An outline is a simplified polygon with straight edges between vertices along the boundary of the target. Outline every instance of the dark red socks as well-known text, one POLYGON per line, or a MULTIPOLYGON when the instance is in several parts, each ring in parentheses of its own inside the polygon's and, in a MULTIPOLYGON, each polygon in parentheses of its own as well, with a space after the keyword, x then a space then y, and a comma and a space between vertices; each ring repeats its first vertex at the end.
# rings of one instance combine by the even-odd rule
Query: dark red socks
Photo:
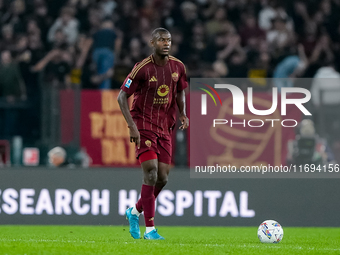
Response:
MULTIPOLYGON (((139 210, 137 211, 141 213, 143 210, 142 200, 141 198, 137 201, 136 205, 136 209, 139 210)), ((162 188, 155 186, 154 188, 154 192, 155 200, 159 194, 164 186, 162 188)))
MULTIPOLYGON (((154 226, 155 206, 155 197, 154 193, 155 187, 153 186, 149 186, 144 184, 142 185, 141 194, 141 201, 142 207, 144 211, 144 215, 145 223, 146 227, 152 227, 154 226)), ((136 205, 136 208, 139 212, 139 208, 137 207, 138 201, 136 205)))

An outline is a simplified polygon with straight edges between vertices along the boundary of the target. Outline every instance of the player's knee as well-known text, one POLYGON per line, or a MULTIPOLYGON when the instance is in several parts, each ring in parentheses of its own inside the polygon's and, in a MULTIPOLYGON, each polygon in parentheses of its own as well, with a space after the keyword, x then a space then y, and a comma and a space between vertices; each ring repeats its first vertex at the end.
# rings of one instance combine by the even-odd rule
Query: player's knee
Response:
POLYGON ((157 180, 157 169, 152 169, 150 170, 146 173, 144 175, 144 180, 147 185, 155 185, 157 180))
POLYGON ((150 164, 146 167, 144 167, 144 182, 148 185, 155 185, 157 181, 157 175, 158 169, 156 164, 150 164))
POLYGON ((164 187, 167 183, 168 181, 168 176, 166 175, 159 175, 157 181, 157 185, 160 186, 164 187))

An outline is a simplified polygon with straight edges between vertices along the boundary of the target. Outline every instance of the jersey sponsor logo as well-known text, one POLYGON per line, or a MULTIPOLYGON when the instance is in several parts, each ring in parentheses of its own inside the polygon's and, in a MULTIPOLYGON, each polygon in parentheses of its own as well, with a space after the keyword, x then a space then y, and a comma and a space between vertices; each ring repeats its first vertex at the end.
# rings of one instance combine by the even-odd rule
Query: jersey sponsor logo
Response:
POLYGON ((130 86, 132 82, 132 80, 130 79, 128 79, 125 84, 125 87, 130 88, 130 86))
POLYGON ((153 104, 168 104, 169 102, 169 98, 167 97, 165 98, 154 98, 153 104))
POLYGON ((173 72, 175 73, 172 73, 172 79, 175 81, 173 82, 177 82, 179 77, 177 72, 173 72))
POLYGON ((151 147, 151 142, 152 141, 148 140, 146 141, 145 142, 145 143, 147 147, 151 147))
POLYGON ((158 88, 157 93, 158 95, 162 97, 166 96, 169 92, 169 87, 166 85, 162 85, 158 88))
POLYGON ((157 82, 157 80, 154 75, 149 81, 150 82, 157 82))

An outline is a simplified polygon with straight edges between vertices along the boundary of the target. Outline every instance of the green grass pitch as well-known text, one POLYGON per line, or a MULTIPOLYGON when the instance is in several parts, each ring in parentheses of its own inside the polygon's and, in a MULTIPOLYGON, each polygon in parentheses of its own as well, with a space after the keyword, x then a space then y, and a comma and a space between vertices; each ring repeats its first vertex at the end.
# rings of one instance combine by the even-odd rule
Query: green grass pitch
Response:
POLYGON ((257 227, 159 227, 159 233, 165 237, 165 241, 135 240, 130 237, 127 226, 11 226, 0 226, 0 254, 16 255, 20 254, 60 254, 64 255, 71 254, 96 254, 129 254, 134 255, 139 254, 148 255, 155 254, 159 255, 172 254, 176 255, 183 254, 276 254, 340 254, 340 228, 296 228, 288 227, 284 228, 284 236, 282 242, 278 244, 261 244, 257 237, 257 227))

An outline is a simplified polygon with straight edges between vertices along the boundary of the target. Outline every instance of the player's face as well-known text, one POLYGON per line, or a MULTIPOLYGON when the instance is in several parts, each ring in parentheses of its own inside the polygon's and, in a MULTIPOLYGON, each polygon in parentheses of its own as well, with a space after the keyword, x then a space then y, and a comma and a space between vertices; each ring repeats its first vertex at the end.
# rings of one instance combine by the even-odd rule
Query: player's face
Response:
POLYGON ((169 53, 171 46, 171 35, 168 33, 159 33, 158 36, 153 39, 153 45, 155 49, 156 54, 164 56, 169 55, 169 53))

